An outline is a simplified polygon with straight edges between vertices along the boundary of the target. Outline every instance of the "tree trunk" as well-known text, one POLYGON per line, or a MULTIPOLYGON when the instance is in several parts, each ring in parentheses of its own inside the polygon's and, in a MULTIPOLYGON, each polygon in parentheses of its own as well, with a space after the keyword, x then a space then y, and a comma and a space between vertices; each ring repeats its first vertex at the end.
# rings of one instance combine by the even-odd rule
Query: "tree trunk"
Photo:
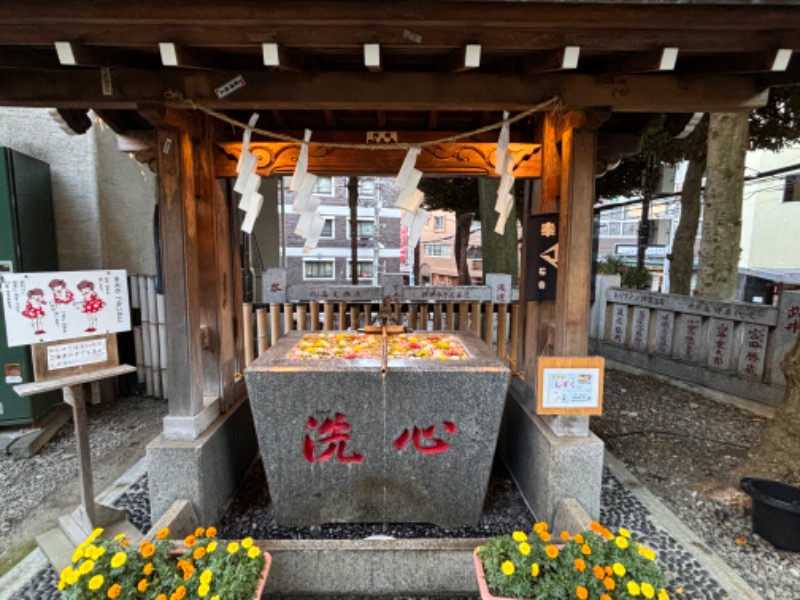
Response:
POLYGON ((680 198, 681 213, 679 223, 673 240, 671 252, 669 259, 669 293, 691 295, 691 281, 694 263, 694 250, 701 208, 702 179, 706 169, 706 151, 701 151, 689 160, 680 198))
POLYGON ((348 202, 350 214, 350 224, 351 260, 351 285, 358 285, 358 238, 357 234, 358 230, 357 226, 358 190, 358 178, 350 176, 348 180, 347 188, 348 194, 348 202))
POLYGON ((495 234, 495 229, 499 215, 494 209, 500 180, 496 178, 480 178, 478 184, 480 209, 483 273, 506 273, 512 275, 512 285, 517 285, 518 259, 517 221, 515 207, 512 207, 502 235, 495 234))
POLYGON ((708 139, 708 169, 697 285, 698 295, 705 298, 726 301, 735 299, 739 257, 744 175, 744 164, 748 140, 748 113, 717 113, 710 116, 708 139))
POLYGON ((467 252, 471 225, 475 214, 471 212, 459 213, 456 213, 455 255, 459 285, 470 285, 471 283, 468 269, 467 258, 467 252))

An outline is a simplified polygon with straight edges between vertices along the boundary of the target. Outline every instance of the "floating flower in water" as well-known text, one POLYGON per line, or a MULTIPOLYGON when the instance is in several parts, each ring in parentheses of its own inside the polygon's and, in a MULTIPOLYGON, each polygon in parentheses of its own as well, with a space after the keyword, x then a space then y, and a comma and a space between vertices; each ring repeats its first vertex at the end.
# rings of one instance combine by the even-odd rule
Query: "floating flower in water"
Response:
MULTIPOLYGON (((288 358, 314 360, 340 358, 349 360, 358 359, 380 359, 382 350, 382 336, 356 333, 313 333, 304 335, 288 354, 288 358)), ((417 359, 440 360, 466 360, 470 358, 468 353, 456 336, 447 334, 401 334, 389 336, 386 358, 398 360, 417 359)))

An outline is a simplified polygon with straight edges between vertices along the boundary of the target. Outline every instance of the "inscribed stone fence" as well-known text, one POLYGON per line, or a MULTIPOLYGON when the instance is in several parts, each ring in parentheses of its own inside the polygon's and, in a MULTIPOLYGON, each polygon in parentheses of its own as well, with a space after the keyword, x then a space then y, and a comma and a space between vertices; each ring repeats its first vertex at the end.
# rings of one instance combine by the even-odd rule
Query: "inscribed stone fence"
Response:
POLYGON ((607 278, 599 276, 596 299, 592 312, 591 335, 595 351, 606 358, 765 404, 778 405, 783 401, 786 382, 779 363, 794 343, 800 329, 800 292, 784 292, 777 307, 739 302, 720 302, 687 296, 609 287, 607 278))

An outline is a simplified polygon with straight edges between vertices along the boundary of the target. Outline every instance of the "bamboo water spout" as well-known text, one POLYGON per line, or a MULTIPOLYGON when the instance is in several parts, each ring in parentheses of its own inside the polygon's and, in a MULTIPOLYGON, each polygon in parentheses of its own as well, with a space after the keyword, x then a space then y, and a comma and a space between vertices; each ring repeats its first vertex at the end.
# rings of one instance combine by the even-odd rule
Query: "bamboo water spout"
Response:
POLYGON ((372 325, 366 325, 363 330, 366 334, 376 334, 380 333, 382 339, 381 350, 381 376, 385 377, 388 367, 388 335, 395 334, 404 333, 407 329, 396 321, 392 313, 390 296, 386 296, 382 300, 380 309, 378 314, 372 325), (391 325, 392 321, 395 325, 391 325))

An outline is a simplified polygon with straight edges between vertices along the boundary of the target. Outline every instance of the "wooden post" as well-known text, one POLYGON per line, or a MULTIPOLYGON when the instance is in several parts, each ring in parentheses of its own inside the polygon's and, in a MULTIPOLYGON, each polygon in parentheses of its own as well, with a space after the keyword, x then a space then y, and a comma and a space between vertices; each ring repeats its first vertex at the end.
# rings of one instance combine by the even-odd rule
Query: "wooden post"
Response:
POLYGON ((324 302, 324 331, 329 331, 333 330, 334 315, 333 314, 333 305, 329 302, 324 302))
POLYGON ((417 305, 412 303, 408 305, 408 324, 409 328, 416 331, 417 327, 417 315, 418 317, 417 305))
POLYGON ((445 328, 447 331, 451 331, 455 330, 455 311, 453 302, 447 302, 446 305, 446 321, 445 328))
POLYGON ((467 331, 469 328, 468 318, 469 304, 466 302, 459 302, 459 314, 458 329, 461 331, 467 331))
POLYGON ((475 335, 480 337, 481 329, 481 302, 473 302, 471 305, 471 327, 472 331, 475 335))
POLYGON ((307 328, 307 306, 304 304, 298 304, 297 307, 297 318, 298 324, 297 329, 304 332, 307 328))
POLYGON ((276 303, 272 303, 269 305, 270 321, 270 335, 271 345, 275 345, 281 337, 280 324, 280 309, 281 305, 276 303))
POLYGON ((294 317, 293 312, 294 306, 290 303, 284 303, 283 307, 284 313, 284 335, 286 335, 294 329, 294 317))
POLYGON ((249 366, 254 361, 253 328, 253 315, 252 304, 248 303, 245 303, 242 308, 242 317, 245 325, 244 330, 245 362, 245 366, 249 366))
POLYGON ((319 330, 319 325, 320 305, 318 301, 315 300, 310 303, 311 315, 311 325, 310 329, 313 333, 319 330))
POLYGON ((508 304, 499 304, 498 308, 497 323, 497 344, 496 355, 498 359, 503 360, 505 359, 507 351, 507 334, 508 330, 507 325, 507 320, 508 304))
POLYGON ((434 306, 433 331, 440 331, 442 328, 442 305, 437 302, 434 306))
POLYGON ((354 304, 350 306, 350 314, 351 330, 357 330, 359 327, 360 321, 359 323, 360 311, 358 305, 354 304))
POLYGON ((509 357, 515 364, 519 362, 519 351, 520 309, 520 303, 512 305, 511 314, 511 323, 509 348, 509 357))
MULTIPOLYGON (((483 322, 484 326, 484 341, 488 347, 492 348, 494 328, 493 326, 494 314, 494 307, 493 303, 489 302, 483 306, 484 312, 484 318, 483 322)), ((501 344, 498 332, 498 346, 501 344)))
POLYGON ((89 442, 87 416, 85 402, 82 394, 75 394, 72 387, 66 385, 63 390, 64 401, 72 407, 74 426, 79 468, 81 503, 87 515, 89 522, 93 524, 97 522, 93 489, 93 482, 91 466, 91 450, 89 442))
POLYGON ((347 306, 345 302, 338 302, 338 312, 339 324, 338 329, 343 331, 347 329, 347 306))
MULTIPOLYGON (((260 308, 256 310, 257 333, 258 345, 258 352, 259 356, 265 352, 269 347, 269 330, 267 322, 267 312, 265 308, 260 308)), ((250 321, 252 324, 252 319, 250 321)))

